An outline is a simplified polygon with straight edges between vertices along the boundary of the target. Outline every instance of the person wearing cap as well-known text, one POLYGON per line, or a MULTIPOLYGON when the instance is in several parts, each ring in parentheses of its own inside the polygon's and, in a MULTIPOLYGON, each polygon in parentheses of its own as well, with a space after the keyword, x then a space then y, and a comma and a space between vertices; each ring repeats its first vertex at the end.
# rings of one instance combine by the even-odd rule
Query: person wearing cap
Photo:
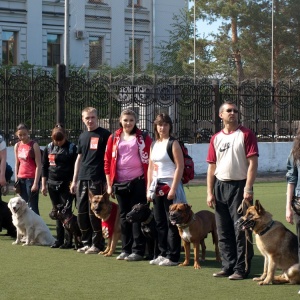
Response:
POLYGON ((104 170, 106 175, 107 185, 107 193, 114 198, 116 197, 120 208, 121 230, 122 251, 116 260, 139 261, 144 259, 145 246, 146 242, 145 238, 141 230, 141 223, 135 222, 132 224, 126 221, 126 216, 131 210, 134 205, 140 203, 147 203, 146 194, 147 173, 149 161, 149 153, 152 140, 148 134, 145 135, 136 125, 137 119, 135 112, 129 109, 126 109, 121 112, 120 119, 120 128, 113 134, 109 137, 105 154, 104 163, 104 170))
POLYGON ((158 244, 160 253, 157 258, 150 261, 150 265, 171 266, 177 266, 180 257, 181 245, 181 240, 178 229, 176 225, 172 225, 168 218, 170 205, 177 203, 186 203, 186 198, 181 180, 184 167, 184 160, 182 151, 177 140, 173 140, 172 149, 174 163, 167 153, 167 147, 173 127, 171 118, 166 113, 161 113, 156 118, 154 122, 154 130, 156 140, 150 152, 150 159, 148 173, 147 198, 149 202, 153 201, 153 208, 154 216, 158 233, 158 244))

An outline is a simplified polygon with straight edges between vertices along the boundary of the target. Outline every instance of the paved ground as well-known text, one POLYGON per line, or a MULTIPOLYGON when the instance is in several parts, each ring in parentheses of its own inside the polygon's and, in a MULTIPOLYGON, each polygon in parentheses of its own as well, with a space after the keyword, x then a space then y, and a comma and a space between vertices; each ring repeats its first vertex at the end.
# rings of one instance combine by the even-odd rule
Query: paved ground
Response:
MULTIPOLYGON (((278 182, 285 181, 286 177, 285 179, 286 172, 261 172, 259 173, 258 173, 256 178, 256 182, 278 182)), ((202 175, 197 175, 195 179, 190 182, 191 185, 204 184, 206 184, 206 174, 200 174, 202 175)))

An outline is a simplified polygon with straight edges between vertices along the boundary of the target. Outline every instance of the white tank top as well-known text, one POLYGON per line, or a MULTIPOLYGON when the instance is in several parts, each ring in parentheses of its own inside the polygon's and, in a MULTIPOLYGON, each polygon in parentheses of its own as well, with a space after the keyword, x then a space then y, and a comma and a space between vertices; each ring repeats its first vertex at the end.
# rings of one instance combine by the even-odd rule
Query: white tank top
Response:
POLYGON ((151 159, 154 165, 153 173, 153 177, 155 177, 159 179, 162 178, 172 178, 174 177, 175 169, 175 165, 170 158, 167 152, 167 146, 168 140, 164 140, 166 141, 156 141, 154 145, 152 150, 150 159, 151 159))

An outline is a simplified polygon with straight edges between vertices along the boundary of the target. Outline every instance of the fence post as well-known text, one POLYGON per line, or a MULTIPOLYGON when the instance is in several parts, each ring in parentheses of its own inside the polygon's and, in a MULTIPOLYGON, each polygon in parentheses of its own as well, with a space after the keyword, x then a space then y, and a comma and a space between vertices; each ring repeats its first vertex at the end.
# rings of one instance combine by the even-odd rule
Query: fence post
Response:
POLYGON ((64 125, 65 123, 65 94, 66 74, 66 66, 63 64, 58 64, 56 70, 57 89, 56 106, 56 122, 61 124, 64 125))
POLYGON ((219 109, 221 105, 220 93, 219 82, 217 79, 212 81, 215 96, 214 107, 214 131, 215 133, 221 130, 221 121, 219 117, 219 109))

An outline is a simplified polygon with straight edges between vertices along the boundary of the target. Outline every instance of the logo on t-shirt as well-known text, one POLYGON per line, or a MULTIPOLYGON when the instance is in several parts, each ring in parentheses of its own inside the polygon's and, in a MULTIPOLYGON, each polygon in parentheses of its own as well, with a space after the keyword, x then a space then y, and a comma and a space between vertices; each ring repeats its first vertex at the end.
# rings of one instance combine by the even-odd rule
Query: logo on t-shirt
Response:
POLYGON ((90 143, 90 149, 93 150, 97 150, 98 146, 98 144, 99 138, 97 137, 92 137, 90 143))
POLYGON ((230 143, 224 143, 219 150, 219 152, 223 152, 230 148, 230 143))

